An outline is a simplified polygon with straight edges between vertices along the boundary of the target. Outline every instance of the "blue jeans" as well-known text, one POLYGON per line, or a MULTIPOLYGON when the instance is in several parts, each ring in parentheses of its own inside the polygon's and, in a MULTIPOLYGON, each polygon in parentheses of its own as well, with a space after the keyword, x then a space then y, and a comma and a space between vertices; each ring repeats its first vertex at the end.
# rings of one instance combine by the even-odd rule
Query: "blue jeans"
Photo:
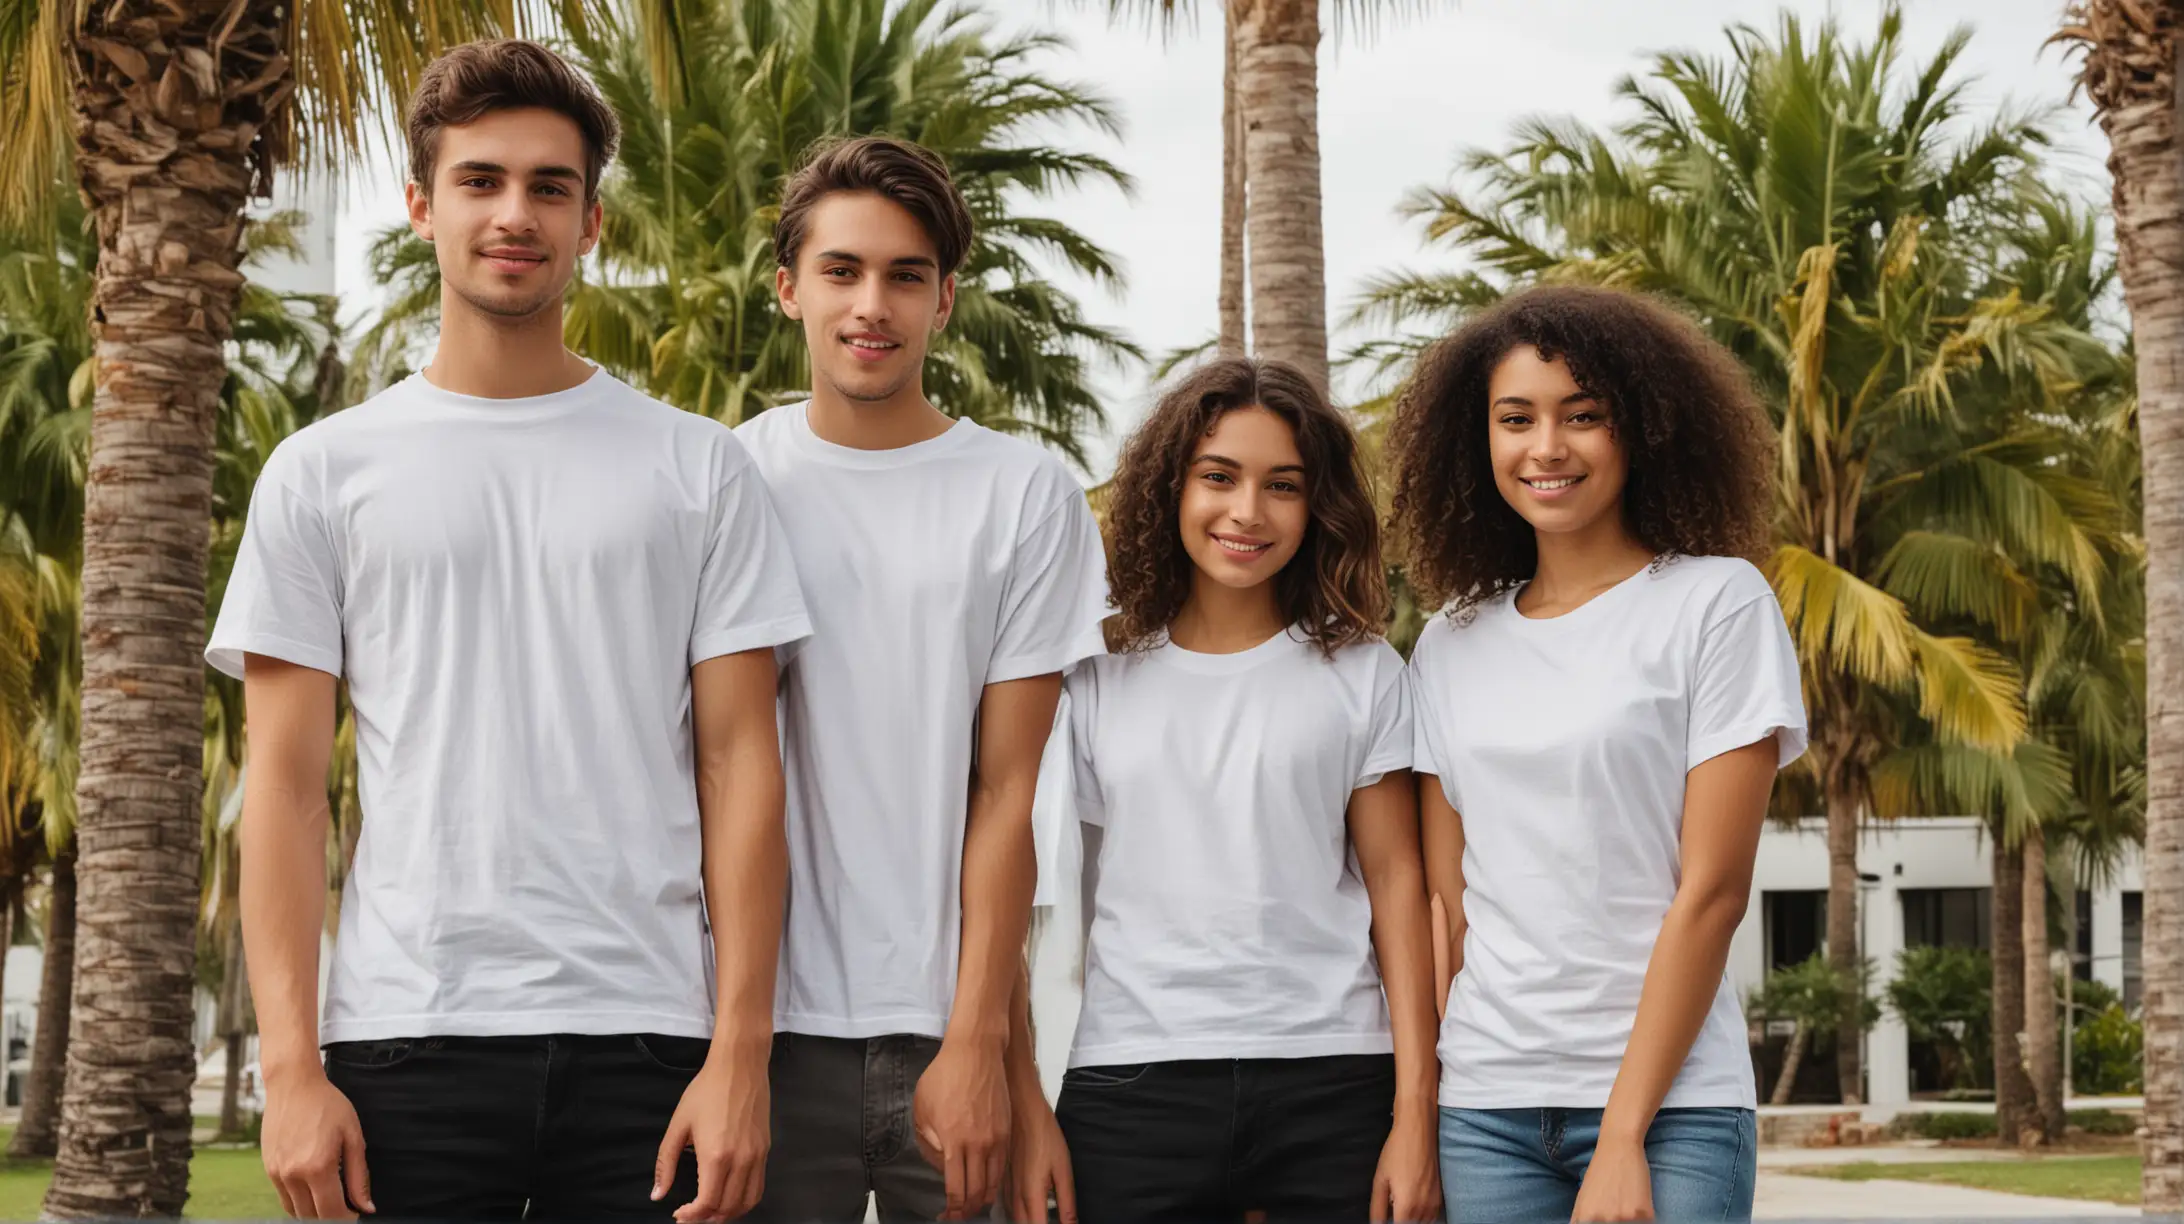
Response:
MULTIPOLYGON (((1553 1108, 1490 1110, 1440 1109, 1439 1149, 1448 1224, 1567 1224, 1599 1137, 1602 1110, 1553 1108)), ((1757 1127, 1755 1110, 1722 1107, 1660 1110, 1646 1135, 1645 1150, 1651 1173, 1655 1218, 1663 1224, 1708 1224, 1750 1221, 1755 1195, 1757 1127)))

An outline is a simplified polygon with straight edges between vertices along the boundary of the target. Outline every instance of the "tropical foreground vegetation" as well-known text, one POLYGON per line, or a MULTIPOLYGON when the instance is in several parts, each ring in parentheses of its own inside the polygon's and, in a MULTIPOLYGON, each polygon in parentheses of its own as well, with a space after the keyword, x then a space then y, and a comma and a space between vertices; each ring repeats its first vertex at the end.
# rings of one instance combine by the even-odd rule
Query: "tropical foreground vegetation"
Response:
MULTIPOLYGON (((2184 209, 2173 118, 2173 7, 2092 1, 2067 27, 2115 153, 2114 247, 2093 198, 2046 162, 2055 115, 1981 113, 1966 102, 1960 36, 1913 63, 1893 12, 1870 31, 1782 20, 1636 66, 1612 127, 1535 120, 1400 202, 1428 242, 1422 262, 1351 290, 1331 343, 1319 221, 1314 0, 1228 0, 1220 349, 1362 368, 1385 395, 1354 406, 1370 444, 1421 345, 1478 306, 1541 280, 1626 284, 1678 301, 1745 362, 1778 416, 1780 533, 1766 565, 1802 652, 1814 747, 1778 790, 1778 816, 1826 816, 1831 864, 1826 958, 1779 973, 1749 1000, 1756 1014, 1794 1021, 1793 1050, 1831 1046, 1841 1100, 1862 1094, 1857 1035, 1886 1007, 1948 1050, 1965 1088, 1993 1090, 2001 1139, 2063 1137, 2062 1003, 2049 969, 2077 889, 2145 845, 2144 1009, 2074 997, 2075 1082, 2144 1088, 2147 1206, 2184 1208, 2184 725, 2148 719, 2145 694, 2184 686, 2184 322, 2184 209), (1995 856, 1992 955, 1928 958, 1877 999, 1855 954, 1859 824, 1944 811, 1983 814, 1995 856)), ((234 899, 241 693, 200 663, 256 474, 280 438, 404 375, 429 347, 438 292, 430 249, 395 230, 371 252, 389 304, 349 335, 328 303, 252 285, 251 259, 284 248, 292 218, 243 223, 245 200, 281 173, 360 164, 431 53, 473 35, 521 31, 555 39, 596 78, 626 124, 600 251, 571 293, 568 342, 652 395, 733 423, 800 393, 801 337, 773 308, 769 204, 799 148, 823 134, 884 130, 917 138, 949 159, 980 222, 954 320, 929 369, 929 394, 947 411, 1039 438, 1080 465, 1107 420, 1091 375, 1145 359, 1129 336, 1096 325, 1043 267, 1120 280, 1098 238, 1041 215, 1042 201, 1130 177, 1083 146, 1116 123, 1110 98, 1045 72, 1044 37, 998 34, 995 5, 924 0, 434 0, 125 0, 93 7, 0 1, 0 498, 0 808, 0 943, 35 937, 48 949, 33 1072, 11 1158, 57 1157, 43 1210, 64 1217, 179 1213, 189 1185, 191 1019, 201 993, 235 1055, 250 1028, 234 899)), ((344 713, 329 791, 340 836, 326 863, 333 889, 358 830, 353 727, 344 713)), ((1355 21, 1416 6, 1354 3, 1333 8, 1355 21)), ((1422 612, 1404 598, 1393 636, 1407 645, 1422 612)), ((1108 6, 1174 15, 1181 0, 1108 6)))

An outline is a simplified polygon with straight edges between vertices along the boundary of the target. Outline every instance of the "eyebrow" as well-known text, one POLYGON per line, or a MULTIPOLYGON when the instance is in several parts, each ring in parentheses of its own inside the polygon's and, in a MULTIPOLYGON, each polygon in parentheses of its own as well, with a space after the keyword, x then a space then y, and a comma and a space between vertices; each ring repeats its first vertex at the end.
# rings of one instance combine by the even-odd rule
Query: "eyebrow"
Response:
MULTIPOLYGON (((937 268, 937 259, 920 255, 897 257, 889 262, 892 267, 914 267, 937 268)), ((841 262, 862 266, 866 261, 860 256, 851 252, 836 250, 826 250, 819 253, 818 258, 823 261, 841 262)))
MULTIPOLYGON (((1243 465, 1236 460, 1216 454, 1205 454, 1195 457, 1193 463, 1210 463, 1233 470, 1242 470, 1243 465)), ((1268 470, 1275 473, 1288 472, 1303 474, 1305 469, 1301 464, 1279 464, 1268 470)))
MULTIPOLYGON (((569 166, 557 164, 550 164, 535 168, 532 172, 536 177, 576 180, 580 180, 584 177, 579 170, 569 166)), ((475 160, 466 160, 453 164, 453 172, 478 172, 504 175, 508 173, 507 167, 498 163, 475 160)))
MULTIPOLYGON (((1494 400, 1492 406, 1499 407, 1506 404, 1523 407, 1534 407, 1534 401, 1527 397, 1515 395, 1507 395, 1494 400)), ((1598 402, 1598 397, 1588 392, 1580 391, 1563 398, 1559 403, 1564 406, 1581 402, 1598 402)))

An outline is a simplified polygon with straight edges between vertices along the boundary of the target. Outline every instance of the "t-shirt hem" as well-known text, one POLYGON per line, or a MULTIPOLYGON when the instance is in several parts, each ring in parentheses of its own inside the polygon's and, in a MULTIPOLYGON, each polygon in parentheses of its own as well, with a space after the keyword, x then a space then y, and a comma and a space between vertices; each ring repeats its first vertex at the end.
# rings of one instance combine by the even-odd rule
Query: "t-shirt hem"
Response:
POLYGON ((322 671, 337 677, 341 676, 342 660, 340 651, 273 634, 243 631, 225 634, 209 645, 205 653, 206 662, 222 673, 239 680, 245 677, 245 654, 259 654, 322 671))
MULTIPOLYGON (((1437 1102, 1440 1108, 1463 1110, 1493 1110, 1549 1108, 1592 1110, 1607 1108, 1612 1085, 1545 1087, 1537 1085, 1505 1085, 1490 1087, 1451 1085, 1445 1078, 1437 1089, 1437 1102)), ((1695 1108, 1757 1108, 1756 1088, 1741 1092, 1733 1086, 1715 1084, 1671 1089, 1660 1109, 1695 1108)))
POLYGON ((1303 1058, 1348 1055, 1393 1054, 1392 1034, 1384 1032, 1353 1032, 1285 1038, 1202 1037, 1184 1040, 1172 1039, 1110 1043, 1072 1049, 1068 1062, 1069 1068, 1190 1060, 1261 1058, 1303 1058))
POLYGON ((321 1024, 320 1044, 402 1038, 524 1036, 566 1034, 593 1036, 631 1034, 651 1034, 708 1039, 714 1034, 711 1019, 690 1014, 672 1015, 646 1011, 613 1010, 590 1012, 548 1011, 531 1012, 427 1013, 347 1019, 329 1019, 321 1024))
POLYGON ((810 637, 813 629, 807 616, 796 615, 776 619, 758 624, 715 631, 693 639, 690 652, 692 665, 714 658, 753 649, 772 647, 786 647, 810 637))
POLYGON ((1772 735, 1778 738, 1778 769, 1787 766, 1803 753, 1807 738, 1800 713, 1778 710, 1692 742, 1687 749, 1687 771, 1722 754, 1751 745, 1772 735))
POLYGON ((945 1035, 946 1016, 927 1013, 903 1013, 872 1017, 850 1018, 793 1013, 776 1013, 775 1031, 821 1037, 856 1039, 900 1035, 913 1035, 939 1039, 945 1035))

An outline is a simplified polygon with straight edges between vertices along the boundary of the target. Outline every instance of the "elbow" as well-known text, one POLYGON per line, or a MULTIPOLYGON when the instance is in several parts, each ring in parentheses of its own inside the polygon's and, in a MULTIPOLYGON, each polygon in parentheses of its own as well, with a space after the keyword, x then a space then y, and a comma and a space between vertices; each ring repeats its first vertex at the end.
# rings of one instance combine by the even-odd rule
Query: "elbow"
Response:
POLYGON ((1740 924, 1748 911, 1751 891, 1749 878, 1741 881, 1727 880, 1708 882, 1686 887, 1679 895, 1678 902, 1688 921, 1694 928, 1727 939, 1740 924))

